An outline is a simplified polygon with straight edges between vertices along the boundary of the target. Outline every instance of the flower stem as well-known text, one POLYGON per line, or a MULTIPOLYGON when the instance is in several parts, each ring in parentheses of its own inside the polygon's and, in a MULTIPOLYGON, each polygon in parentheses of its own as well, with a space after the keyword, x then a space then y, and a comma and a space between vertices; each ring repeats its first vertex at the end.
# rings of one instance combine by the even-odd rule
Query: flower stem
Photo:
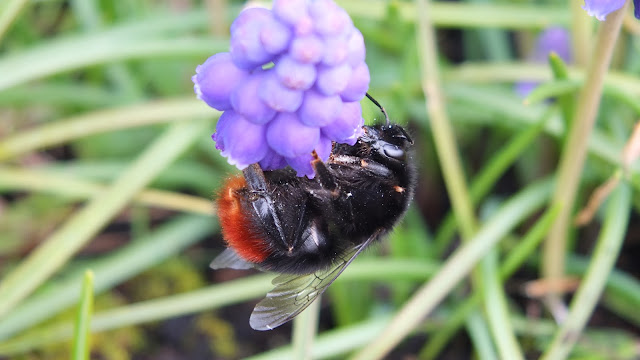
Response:
POLYGON ((573 0, 570 2, 571 18, 572 54, 573 52, 574 63, 583 68, 587 65, 589 57, 592 52, 591 36, 593 19, 581 8, 584 4, 584 0, 573 0))
POLYGON ((585 85, 580 94, 569 134, 560 160, 557 183, 552 203, 563 205, 560 213, 545 242, 543 260, 542 275, 549 279, 562 277, 564 273, 567 237, 570 220, 580 178, 586 157, 589 137, 594 126, 599 106, 605 76, 609 66, 615 44, 621 27, 626 7, 608 15, 607 19, 602 24, 599 29, 593 59, 586 73, 585 85))
POLYGON ((550 347, 541 358, 545 360, 559 360, 566 359, 578 339, 600 298, 623 243, 628 224, 631 205, 631 192, 630 187, 624 180, 618 187, 609 202, 605 221, 596 246, 590 265, 572 302, 570 312, 565 321, 555 335, 550 347))

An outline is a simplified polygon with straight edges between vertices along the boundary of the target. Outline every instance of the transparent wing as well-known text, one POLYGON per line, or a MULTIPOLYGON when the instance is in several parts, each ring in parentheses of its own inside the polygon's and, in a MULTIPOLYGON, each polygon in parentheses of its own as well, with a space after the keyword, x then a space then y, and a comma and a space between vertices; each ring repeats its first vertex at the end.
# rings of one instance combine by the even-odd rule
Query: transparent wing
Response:
POLYGON ((275 278, 272 282, 276 287, 268 293, 265 298, 257 304, 250 318, 250 326, 256 330, 271 330, 291 320, 306 308, 323 293, 326 289, 363 250, 368 245, 381 233, 377 232, 362 244, 341 255, 338 260, 331 268, 304 275, 282 274, 275 278))
POLYGON ((227 248, 211 262, 210 267, 213 269, 231 268, 232 269, 249 269, 255 267, 252 263, 246 261, 239 257, 239 256, 235 251, 230 248, 227 248))

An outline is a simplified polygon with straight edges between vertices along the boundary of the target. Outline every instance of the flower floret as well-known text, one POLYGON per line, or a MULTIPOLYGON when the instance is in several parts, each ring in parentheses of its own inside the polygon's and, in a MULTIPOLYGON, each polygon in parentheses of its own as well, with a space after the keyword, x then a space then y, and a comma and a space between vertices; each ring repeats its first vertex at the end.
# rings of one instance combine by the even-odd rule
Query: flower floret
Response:
POLYGON ((316 156, 325 162, 329 158, 333 142, 353 144, 362 133, 363 119, 359 101, 365 96, 370 80, 369 70, 365 62, 364 36, 354 26, 347 13, 332 0, 274 0, 272 10, 256 7, 244 9, 230 27, 230 51, 212 56, 196 69, 196 74, 192 78, 197 96, 209 105, 223 112, 212 137, 221 153, 229 162, 241 169, 253 163, 259 163, 264 170, 274 170, 290 166, 301 176, 314 177, 312 162, 316 156))
POLYGON ((585 4, 582 8, 591 16, 595 16, 599 21, 604 21, 609 13, 613 12, 621 8, 627 0, 585 0, 585 4))

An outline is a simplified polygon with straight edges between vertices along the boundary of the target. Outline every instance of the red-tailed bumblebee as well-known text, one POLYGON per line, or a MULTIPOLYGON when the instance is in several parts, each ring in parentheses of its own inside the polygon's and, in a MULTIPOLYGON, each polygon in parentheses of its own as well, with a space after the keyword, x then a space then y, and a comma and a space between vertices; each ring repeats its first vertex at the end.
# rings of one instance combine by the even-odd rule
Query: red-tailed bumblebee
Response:
MULTIPOLYGON (((321 294, 367 246, 391 230, 405 213, 413 197, 416 179, 416 171, 411 158, 410 150, 413 142, 405 130, 397 125, 389 125, 388 116, 386 125, 363 126, 364 133, 353 146, 334 143, 329 160, 325 163, 316 157, 312 164, 316 175, 314 179, 299 176, 290 168, 264 172, 257 163, 243 170, 243 175, 229 179, 220 192, 217 202, 223 237, 229 247, 210 264, 213 269, 225 268, 244 269, 251 268, 282 273, 272 281, 275 287, 255 308, 250 318, 250 326, 256 330, 270 330, 294 318, 321 294)), ((367 94, 370 99, 386 114, 383 108, 367 94)))

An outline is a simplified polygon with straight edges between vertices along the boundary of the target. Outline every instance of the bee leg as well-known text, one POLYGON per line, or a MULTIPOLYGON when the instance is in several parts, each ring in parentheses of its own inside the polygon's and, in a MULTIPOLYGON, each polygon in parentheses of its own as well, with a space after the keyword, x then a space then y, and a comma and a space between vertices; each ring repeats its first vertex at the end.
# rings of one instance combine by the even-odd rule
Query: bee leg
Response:
POLYGON ((267 188, 266 179, 264 173, 259 164, 255 163, 248 166, 243 170, 243 174, 245 179, 247 183, 248 188, 253 192, 260 193, 267 193, 267 188))
POLYGON ((314 158, 312 165, 315 171, 317 178, 324 189, 330 191, 332 197, 332 201, 336 209, 339 209, 337 213, 339 217, 343 218, 352 219, 354 216, 351 201, 351 193, 341 194, 341 190, 339 186, 336 182, 333 175, 329 171, 325 163, 319 158, 314 150, 312 154, 314 158))
POLYGON ((267 183, 264 173, 259 164, 253 163, 243 170, 243 174, 248 188, 252 195, 249 199, 256 215, 257 215, 270 236, 274 237, 286 247, 291 247, 285 236, 282 224, 273 199, 268 192, 267 183))
POLYGON ((325 189, 329 190, 333 194, 337 194, 338 190, 338 186, 335 181, 333 176, 329 171, 325 164, 318 156, 315 150, 312 153, 313 158, 312 162, 312 166, 320 183, 325 189))

